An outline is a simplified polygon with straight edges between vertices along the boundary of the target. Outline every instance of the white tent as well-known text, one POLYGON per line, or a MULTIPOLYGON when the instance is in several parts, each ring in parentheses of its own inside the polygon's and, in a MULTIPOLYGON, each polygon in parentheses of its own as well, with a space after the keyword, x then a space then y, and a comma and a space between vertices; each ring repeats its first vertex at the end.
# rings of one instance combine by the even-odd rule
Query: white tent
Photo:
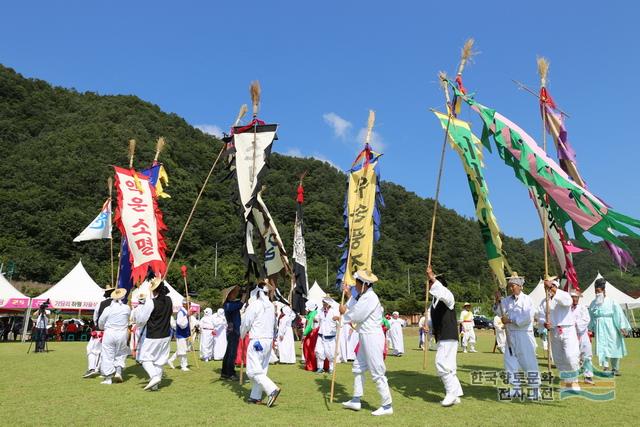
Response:
MULTIPOLYGON (((607 281, 606 284, 605 291, 608 298, 611 298, 624 309, 629 309, 640 308, 640 301, 635 299, 623 292, 617 289, 617 288, 607 281)), ((588 307, 595 298, 595 281, 598 279, 603 277, 599 272, 598 275, 587 289, 583 292, 582 303, 588 307)))
POLYGON ((51 308, 65 311, 94 310, 103 299, 104 291, 89 275, 84 268, 80 260, 77 265, 64 277, 60 281, 45 292, 32 300, 31 308, 36 308, 43 302, 50 298, 51 308))
POLYGON ((23 310, 28 308, 30 298, 20 292, 14 287, 10 283, 4 276, 3 274, 0 274, 0 310, 23 310))
POLYGON ((530 298, 535 309, 537 310, 542 302, 546 297, 543 280, 540 280, 537 285, 528 295, 530 298))
MULTIPOLYGON (((173 312, 176 313, 182 306, 183 301, 184 297, 173 288, 169 283, 165 281, 166 286, 169 290, 169 296, 172 301, 173 308, 173 312)), ((139 301, 139 297, 140 293, 144 293, 147 298, 149 295, 150 282, 146 281, 137 288, 132 291, 131 296, 131 301, 133 306, 137 306, 139 301)), ((192 310, 198 312, 200 311, 200 305, 195 303, 191 303, 192 310)))
POLYGON ((310 301, 316 303, 318 307, 322 307, 322 300, 327 294, 322 290, 316 280, 307 293, 307 301, 310 301))

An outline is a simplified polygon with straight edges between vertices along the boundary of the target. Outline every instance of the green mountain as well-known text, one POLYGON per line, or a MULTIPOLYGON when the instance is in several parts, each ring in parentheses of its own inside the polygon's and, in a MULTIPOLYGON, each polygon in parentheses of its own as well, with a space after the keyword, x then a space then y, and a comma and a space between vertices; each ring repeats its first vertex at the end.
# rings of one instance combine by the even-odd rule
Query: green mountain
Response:
MULTIPOLYGON (((151 164, 155 150, 155 141, 161 135, 167 139, 167 147, 160 157, 170 175, 170 184, 166 191, 173 197, 159 201, 168 227, 168 247, 172 250, 202 183, 221 146, 220 141, 192 127, 184 120, 134 96, 103 96, 90 92, 83 93, 50 85, 44 81, 24 78, 11 69, 0 66, 0 164, 3 175, 0 185, 0 261, 16 263, 14 278, 51 283, 61 278, 80 258, 93 278, 103 285, 110 281, 109 241, 92 241, 76 244, 71 241, 96 215, 107 195, 106 181, 112 172, 110 165, 125 165, 127 161, 127 141, 132 138, 138 141, 135 166, 140 169, 151 164)), ((326 274, 331 289, 341 251, 338 247, 345 237, 342 220, 346 175, 322 161, 284 156, 274 153, 264 196, 287 248, 291 247, 295 209, 295 191, 299 174, 308 171, 305 181, 305 216, 309 279, 316 280, 325 288, 326 274)), ((226 169, 218 167, 206 190, 169 273, 168 279, 180 288, 179 266, 186 263, 190 268, 190 289, 199 293, 199 298, 217 305, 218 290, 241 281, 244 272, 240 258, 241 228, 236 208, 231 203, 231 181, 225 181, 226 169), (216 242, 218 247, 217 277, 215 263, 216 242)), ((381 279, 379 291, 386 308, 409 312, 419 310, 424 297, 424 273, 433 200, 421 198, 396 184, 383 181, 382 189, 386 204, 382 217, 382 236, 375 249, 374 269, 381 279)), ((449 209, 439 208, 433 263, 436 271, 447 273, 458 300, 488 301, 494 289, 477 224, 449 209)), ((519 239, 504 236, 504 246, 513 268, 530 278, 539 277, 543 265, 541 251, 519 239)), ((593 268, 589 257, 585 257, 584 272, 591 278, 593 268)), ((602 259, 603 270, 612 271, 612 264, 602 259)), ((632 280, 639 279, 635 269, 632 280)))

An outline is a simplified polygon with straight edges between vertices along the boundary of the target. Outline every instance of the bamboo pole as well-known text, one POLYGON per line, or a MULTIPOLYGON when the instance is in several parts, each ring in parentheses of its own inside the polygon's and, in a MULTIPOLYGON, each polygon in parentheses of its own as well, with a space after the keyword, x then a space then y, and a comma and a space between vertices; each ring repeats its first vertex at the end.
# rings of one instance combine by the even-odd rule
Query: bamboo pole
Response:
MULTIPOLYGON (((110 245, 110 254, 111 286, 114 287, 114 268, 113 245, 113 233, 110 233, 110 239, 109 237, 110 245)), ((113 182, 111 177, 109 177, 107 182, 108 186, 109 200, 109 211, 112 212, 112 198, 113 182)), ((113 225, 110 217, 109 228, 113 225)))
MULTIPOLYGON (((334 352, 334 368, 332 374, 330 393, 330 403, 333 403, 335 387, 336 373, 336 361, 339 348, 339 345, 342 327, 342 314, 339 314, 336 336, 336 344, 334 352)), ((375 113, 373 110, 369 110, 367 130, 365 141, 365 146, 370 143, 372 132, 375 122, 375 113)), ((350 267, 349 263, 353 234, 353 224, 349 218, 349 251, 345 273, 345 275, 350 267)), ((340 306, 344 305, 346 293, 344 279, 343 277, 340 306)))
MULTIPOLYGON (((185 296, 187 303, 187 320, 190 317, 191 305, 188 289, 187 274, 187 268, 184 264, 181 268, 182 274, 184 280, 185 292, 185 296)), ((193 353, 194 359, 195 357, 195 362, 196 368, 199 368, 199 364, 198 357, 195 353, 195 350, 193 337, 190 333, 189 340, 193 350, 189 353, 193 353)), ((188 347, 186 352, 189 352, 188 347)), ((189 326, 190 328, 190 323, 189 326)))
POLYGON ((133 167, 133 163, 135 152, 136 144, 136 140, 134 139, 130 139, 129 142, 129 168, 132 169, 133 167))
MULTIPOLYGON (((544 206, 543 228, 544 248, 544 267, 545 273, 544 281, 546 282, 549 276, 548 247, 548 218, 547 211, 549 210, 548 195, 544 194, 544 206)), ((546 86, 549 63, 545 57, 538 57, 537 60, 538 71, 540 78, 540 87, 545 88, 546 86)), ((545 286, 545 306, 546 322, 551 324, 550 313, 550 302, 549 289, 545 286)), ((543 108, 542 111, 542 117, 543 127, 542 131, 543 135, 543 149, 546 154, 547 148, 547 140, 546 135, 547 131, 546 114, 543 108)), ((547 351, 547 364, 548 372, 551 372, 551 352, 547 351)), ((552 335, 551 330, 548 334, 549 350, 551 345, 552 335)), ((547 100, 541 100, 543 103, 547 100)))

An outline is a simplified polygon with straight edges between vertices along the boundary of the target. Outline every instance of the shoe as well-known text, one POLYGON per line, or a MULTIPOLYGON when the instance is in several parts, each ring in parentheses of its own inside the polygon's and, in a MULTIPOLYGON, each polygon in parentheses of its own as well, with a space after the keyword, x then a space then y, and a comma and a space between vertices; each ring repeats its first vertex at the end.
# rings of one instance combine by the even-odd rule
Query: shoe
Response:
POLYGON ((123 381, 122 375, 120 373, 116 373, 113 378, 116 383, 122 383, 123 381))
POLYGON ((106 379, 101 382, 101 384, 110 385, 112 384, 112 380, 111 377, 107 377, 106 379))
POLYGON ((170 360, 168 360, 167 363, 171 369, 175 369, 175 367, 172 361, 170 360))
POLYGON ((316 373, 320 374, 324 372, 325 371, 321 368, 318 368, 316 371, 316 373))
POLYGON ((149 390, 158 385, 161 381, 161 377, 153 377, 149 382, 144 388, 144 390, 149 390))
POLYGON ((359 402, 355 402, 351 400, 342 403, 343 408, 350 409, 355 411, 359 411, 361 408, 361 403, 359 402))
POLYGON ((257 399, 249 398, 247 401, 247 403, 252 404, 261 404, 262 402, 261 400, 257 399))
POLYGON ((585 377, 584 379, 584 383, 587 384, 593 385, 595 384, 592 378, 593 377, 585 377))
POLYGON ((187 367, 183 367, 182 366, 181 371, 186 372, 190 371, 191 370, 187 367))
POLYGON ((272 407, 281 392, 281 389, 279 388, 275 390, 269 395, 267 402, 267 407, 272 407))
POLYGON ((383 408, 385 407, 381 407, 371 413, 371 415, 375 416, 392 415, 393 413, 393 409, 394 408, 390 407, 387 409, 383 408))
POLYGON ((477 353, 477 350, 473 349, 471 349, 470 352, 473 353, 477 353))
POLYGON ((445 398, 440 402, 441 406, 445 407, 449 407, 461 403, 461 401, 459 397, 449 396, 445 396, 445 398))
POLYGON ((467 350, 465 349, 464 348, 463 353, 467 353, 467 350))
POLYGON ((613 375, 616 376, 621 376, 621 374, 619 370, 613 370, 613 375))
POLYGON ((83 378, 90 378, 95 375, 94 374, 94 373, 98 373, 94 370, 90 370, 92 369, 88 370, 83 374, 83 378))
POLYGON ((331 369, 327 371, 328 374, 332 374, 333 373, 333 369, 331 369))

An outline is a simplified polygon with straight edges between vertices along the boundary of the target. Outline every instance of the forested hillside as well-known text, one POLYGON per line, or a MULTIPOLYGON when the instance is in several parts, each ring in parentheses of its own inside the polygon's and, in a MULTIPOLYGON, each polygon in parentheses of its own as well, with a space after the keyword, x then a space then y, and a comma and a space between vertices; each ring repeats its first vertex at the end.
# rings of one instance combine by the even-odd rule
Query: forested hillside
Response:
MULTIPOLYGON (((160 158, 169 173, 170 185, 166 190, 172 198, 159 201, 168 227, 168 247, 172 250, 198 191, 221 145, 220 141, 192 127, 184 120, 134 96, 104 96, 55 87, 43 81, 24 78, 11 69, 0 66, 0 164, 2 172, 0 183, 0 261, 16 263, 14 278, 49 283, 60 279, 81 258, 89 272, 100 284, 110 281, 109 241, 72 243, 72 239, 94 218, 107 196, 106 182, 112 171, 109 165, 125 165, 127 161, 127 141, 132 138, 138 141, 135 165, 139 169, 151 165, 158 136, 166 137, 167 146, 160 158)), ((327 264, 329 287, 333 283, 343 240, 342 216, 346 175, 324 162, 273 154, 264 196, 287 248, 291 248, 295 210, 295 191, 299 174, 307 170, 305 212, 309 280, 317 280, 324 288, 327 264)), ((387 205, 382 214, 382 236, 375 249, 374 269, 381 279, 379 291, 387 308, 406 312, 418 310, 424 297, 423 285, 428 232, 434 200, 421 198, 396 184, 384 181, 381 188, 387 205), (408 271, 412 285, 407 284, 408 271)), ((241 228, 236 209, 231 202, 231 181, 225 181, 226 170, 219 166, 206 191, 169 274, 170 282, 179 283, 179 266, 184 263, 191 268, 191 287, 203 299, 213 300, 220 288, 241 281, 243 274, 240 257, 241 228), (215 244, 218 243, 218 276, 214 277, 215 244)), ((439 212, 434 253, 434 270, 447 273, 458 300, 484 301, 490 297, 495 286, 490 276, 477 223, 443 207, 439 212)), ((542 272, 542 254, 535 244, 504 236, 504 246, 512 267, 535 282, 542 272)), ((598 267, 603 273, 615 270, 603 251, 596 255, 581 255, 578 262, 581 279, 589 281, 598 267)), ((639 277, 625 275, 625 286, 639 277)), ((640 245, 635 241, 636 254, 640 254, 640 245)), ((116 247, 120 237, 114 234, 116 247)))

